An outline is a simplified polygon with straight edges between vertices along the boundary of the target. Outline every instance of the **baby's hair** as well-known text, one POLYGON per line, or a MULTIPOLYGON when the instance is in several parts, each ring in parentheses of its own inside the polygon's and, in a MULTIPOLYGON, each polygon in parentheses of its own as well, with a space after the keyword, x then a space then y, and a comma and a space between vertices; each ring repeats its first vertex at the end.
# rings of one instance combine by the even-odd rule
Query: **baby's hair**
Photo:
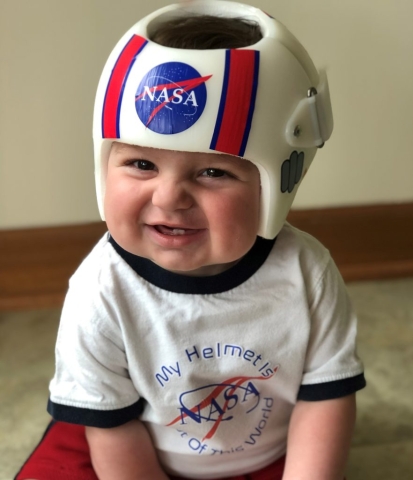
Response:
POLYGON ((193 15, 195 16, 183 17, 167 21, 159 25, 155 32, 150 37, 152 41, 164 46, 181 49, 195 49, 199 50, 229 48, 228 49, 247 47, 253 45, 259 41, 262 37, 261 29, 257 23, 243 18, 235 18, 217 17, 209 15, 193 15))

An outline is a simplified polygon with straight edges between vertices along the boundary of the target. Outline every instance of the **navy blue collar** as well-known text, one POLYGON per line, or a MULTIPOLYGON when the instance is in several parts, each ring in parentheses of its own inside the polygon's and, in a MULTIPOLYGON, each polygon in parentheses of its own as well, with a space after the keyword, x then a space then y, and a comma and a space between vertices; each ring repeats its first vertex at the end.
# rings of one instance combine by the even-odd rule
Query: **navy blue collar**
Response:
POLYGON ((242 284, 258 271, 265 261, 271 251, 276 239, 268 240, 258 237, 255 243, 248 253, 235 265, 229 269, 219 274, 211 276, 198 277, 188 276, 171 272, 162 268, 145 258, 134 255, 126 251, 116 243, 111 235, 109 241, 115 250, 132 269, 140 276, 157 287, 174 293, 191 294, 218 294, 232 289, 242 284))

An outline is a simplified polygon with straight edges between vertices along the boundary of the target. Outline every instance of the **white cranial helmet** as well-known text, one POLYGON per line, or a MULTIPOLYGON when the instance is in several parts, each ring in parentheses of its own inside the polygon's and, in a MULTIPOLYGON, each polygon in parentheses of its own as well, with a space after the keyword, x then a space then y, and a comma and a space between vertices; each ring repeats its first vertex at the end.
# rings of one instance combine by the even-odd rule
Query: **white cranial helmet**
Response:
POLYGON ((251 161, 259 169, 262 187, 259 236, 274 238, 282 227, 304 174, 309 167, 318 147, 322 146, 332 133, 333 123, 327 79, 324 73, 318 74, 307 52, 294 36, 279 22, 257 8, 228 1, 197 0, 169 6, 156 11, 139 21, 120 40, 109 57, 102 74, 96 96, 93 131, 97 196, 100 213, 104 220, 103 204, 109 153, 113 140, 141 146, 183 151, 231 154, 251 161), (254 21, 260 26, 263 38, 254 45, 237 49, 191 50, 164 47, 148 39, 160 24, 172 18, 201 14, 227 17, 239 17, 254 21))

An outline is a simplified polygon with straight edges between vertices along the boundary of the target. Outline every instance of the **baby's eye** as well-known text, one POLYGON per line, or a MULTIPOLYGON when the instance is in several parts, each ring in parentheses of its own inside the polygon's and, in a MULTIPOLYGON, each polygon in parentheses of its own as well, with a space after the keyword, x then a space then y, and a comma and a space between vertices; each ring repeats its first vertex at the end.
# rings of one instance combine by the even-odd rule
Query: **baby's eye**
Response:
POLYGON ((153 170, 155 169, 155 165, 151 162, 146 160, 137 160, 131 163, 139 170, 153 170))
POLYGON ((208 168, 203 172, 203 176, 211 177, 212 178, 221 177, 227 175, 225 171, 218 169, 212 168, 208 168))

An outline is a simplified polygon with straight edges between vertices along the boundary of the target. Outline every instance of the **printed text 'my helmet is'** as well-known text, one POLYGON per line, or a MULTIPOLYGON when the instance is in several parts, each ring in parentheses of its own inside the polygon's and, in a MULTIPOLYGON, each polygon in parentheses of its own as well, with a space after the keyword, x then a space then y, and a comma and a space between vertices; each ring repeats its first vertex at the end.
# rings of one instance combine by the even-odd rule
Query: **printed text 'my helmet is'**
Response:
POLYGON ((93 130, 97 197, 100 213, 104 220, 103 203, 105 192, 107 164, 111 143, 117 141, 149 147, 194 152, 225 153, 248 159, 256 165, 260 173, 262 191, 259 234, 265 238, 274 238, 282 228, 302 177, 309 167, 318 147, 322 146, 332 133, 333 123, 327 79, 324 73, 318 73, 305 49, 283 25, 259 9, 247 5, 226 1, 197 0, 169 6, 154 12, 141 20, 126 33, 114 48, 103 70, 96 96, 93 130), (241 49, 190 50, 170 48, 152 42, 149 38, 158 25, 167 20, 190 14, 203 14, 230 17, 241 17, 257 22, 264 37, 255 44, 241 49))

